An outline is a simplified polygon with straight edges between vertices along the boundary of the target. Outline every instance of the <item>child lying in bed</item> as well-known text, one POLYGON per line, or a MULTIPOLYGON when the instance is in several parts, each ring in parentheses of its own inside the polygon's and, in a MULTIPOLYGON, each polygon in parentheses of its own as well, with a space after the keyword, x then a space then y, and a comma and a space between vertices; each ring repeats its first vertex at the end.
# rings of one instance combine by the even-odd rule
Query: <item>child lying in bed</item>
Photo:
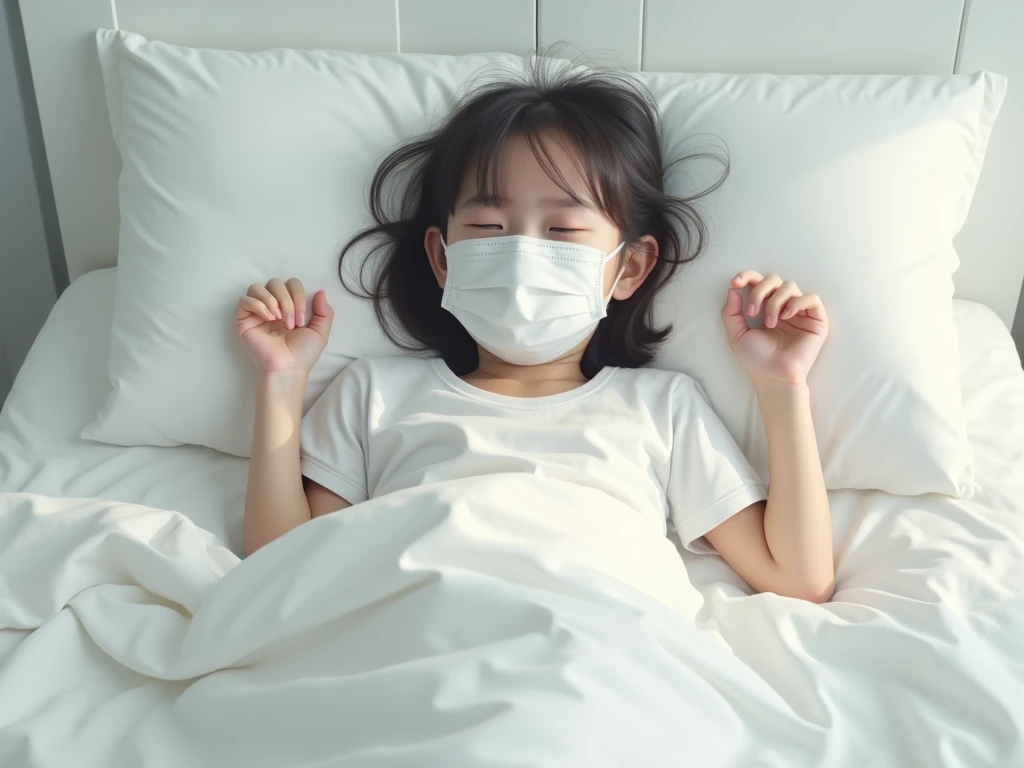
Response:
POLYGON ((366 238, 376 238, 380 269, 365 288, 390 339, 407 349, 434 352, 437 356, 357 360, 341 373, 302 421, 306 377, 326 345, 334 317, 322 290, 310 298, 296 279, 253 284, 237 305, 236 330, 256 365, 258 394, 244 527, 245 549, 250 553, 303 522, 392 491, 452 478, 514 473, 550 477, 602 490, 626 502, 656 535, 665 535, 670 518, 685 545, 705 538, 753 588, 820 602, 831 598, 834 581, 829 508, 810 413, 807 377, 829 329, 821 299, 776 275, 742 272, 726 287, 722 319, 732 351, 755 384, 767 434, 771 479, 768 493, 689 376, 648 368, 671 330, 653 323, 653 298, 682 264, 696 257, 705 243, 705 228, 690 200, 664 192, 659 114, 647 93, 625 76, 588 72, 552 74, 539 68, 526 78, 484 86, 464 101, 441 130, 392 152, 376 173, 369 202, 377 225, 353 238, 341 257, 366 238), (402 183, 399 211, 388 210, 388 191, 402 183), (763 327, 750 330, 746 318, 763 314, 763 327))

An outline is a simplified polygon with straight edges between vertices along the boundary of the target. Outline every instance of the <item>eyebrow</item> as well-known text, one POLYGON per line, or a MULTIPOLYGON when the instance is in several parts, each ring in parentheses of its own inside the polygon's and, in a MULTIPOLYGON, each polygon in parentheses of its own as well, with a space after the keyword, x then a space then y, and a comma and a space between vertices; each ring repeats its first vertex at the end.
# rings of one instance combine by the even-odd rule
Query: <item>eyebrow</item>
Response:
MULTIPOLYGON (((511 201, 507 196, 486 196, 478 194, 470 197, 461 203, 458 208, 475 207, 503 207, 509 205, 511 201)), ((544 198, 540 200, 541 206, 555 208, 576 208, 593 209, 593 205, 583 200, 566 196, 544 198)))

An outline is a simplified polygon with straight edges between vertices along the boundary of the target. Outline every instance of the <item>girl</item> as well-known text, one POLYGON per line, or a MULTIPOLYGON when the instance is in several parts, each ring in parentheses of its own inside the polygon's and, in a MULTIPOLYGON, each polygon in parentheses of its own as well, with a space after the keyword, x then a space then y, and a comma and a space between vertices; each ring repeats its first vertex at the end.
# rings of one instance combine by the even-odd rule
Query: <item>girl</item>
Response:
POLYGON ((327 344, 333 315, 322 290, 309 299, 300 281, 275 279, 251 286, 236 308, 236 330, 257 369, 257 403, 244 526, 248 554, 310 519, 395 490, 451 478, 521 473, 602 489, 665 535, 670 518, 684 544, 699 551, 706 541, 755 589, 824 603, 833 593, 834 576, 829 509, 810 413, 807 377, 829 329, 820 299, 778 276, 742 271, 725 288, 722 318, 731 349, 755 385, 767 435, 772 483, 768 494, 689 376, 647 368, 672 328, 653 324, 652 300, 681 264, 696 257, 705 243, 705 230, 692 202, 664 192, 659 114, 649 95, 629 77, 584 71, 546 72, 539 66, 525 77, 487 85, 463 102, 439 131, 392 152, 374 176, 369 203, 376 225, 348 242, 341 259, 360 241, 375 237, 380 267, 366 291, 389 338, 407 349, 433 352, 435 356, 358 360, 341 373, 302 421, 306 377, 327 344), (746 318, 763 314, 762 328, 749 329, 746 318))

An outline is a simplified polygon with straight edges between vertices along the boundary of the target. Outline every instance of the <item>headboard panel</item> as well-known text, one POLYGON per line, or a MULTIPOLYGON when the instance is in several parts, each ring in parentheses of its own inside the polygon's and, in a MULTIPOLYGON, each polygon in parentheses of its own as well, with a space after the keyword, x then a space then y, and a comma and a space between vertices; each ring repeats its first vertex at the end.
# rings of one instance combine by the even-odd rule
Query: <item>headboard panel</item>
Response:
POLYGON ((121 28, 170 43, 199 47, 252 50, 280 47, 315 49, 320 48, 340 48, 361 52, 394 51, 396 46, 398 17, 393 2, 358 0, 277 0, 273 2, 256 2, 245 0, 107 0, 115 10, 117 25, 107 28, 121 28))
POLYGON ((952 72, 963 9, 963 0, 771 0, 724 0, 683 2, 675 0, 646 0, 647 18, 644 35, 644 69, 654 71, 703 71, 841 74, 856 73, 934 74, 952 72))
POLYGON ((957 275, 957 295, 987 303, 1010 325, 1016 308, 1024 267, 1024 199, 1015 182, 1024 175, 1024 96, 1017 95, 1017 75, 1024 82, 1024 5, 1018 0, 987 0, 974 8, 965 0, 735 0, 465 0, 175 0, 21 0, 21 10, 70 279, 116 261, 118 219, 116 189, 119 161, 110 133, 94 41, 95 29, 123 27, 155 39, 193 46, 249 50, 272 47, 329 48, 369 52, 461 53, 499 50, 522 53, 563 40, 597 64, 656 71, 952 73, 959 57, 960 71, 992 69, 1011 76, 1011 92, 990 147, 989 159, 968 225, 956 243, 963 265, 957 275))

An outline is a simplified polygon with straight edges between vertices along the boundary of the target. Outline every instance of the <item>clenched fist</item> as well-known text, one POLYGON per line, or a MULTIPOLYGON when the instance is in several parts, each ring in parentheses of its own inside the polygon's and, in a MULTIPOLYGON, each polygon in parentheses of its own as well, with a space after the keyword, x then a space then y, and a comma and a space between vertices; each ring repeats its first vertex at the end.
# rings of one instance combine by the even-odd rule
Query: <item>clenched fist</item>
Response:
POLYGON ((238 302, 235 317, 235 330, 258 371, 267 372, 296 370, 308 373, 314 366, 327 344, 334 315, 322 290, 317 292, 308 304, 303 284, 295 278, 284 281, 274 277, 264 285, 253 284, 238 302))
POLYGON ((778 275, 763 276, 755 271, 743 271, 731 281, 722 315, 730 346, 741 365, 755 383, 771 380, 789 384, 803 384, 821 349, 829 330, 827 313, 818 294, 804 294, 794 282, 784 280, 778 275), (763 311, 764 320, 761 328, 748 328, 747 317, 757 316, 763 311), (751 288, 746 308, 739 291, 744 287, 751 288))

